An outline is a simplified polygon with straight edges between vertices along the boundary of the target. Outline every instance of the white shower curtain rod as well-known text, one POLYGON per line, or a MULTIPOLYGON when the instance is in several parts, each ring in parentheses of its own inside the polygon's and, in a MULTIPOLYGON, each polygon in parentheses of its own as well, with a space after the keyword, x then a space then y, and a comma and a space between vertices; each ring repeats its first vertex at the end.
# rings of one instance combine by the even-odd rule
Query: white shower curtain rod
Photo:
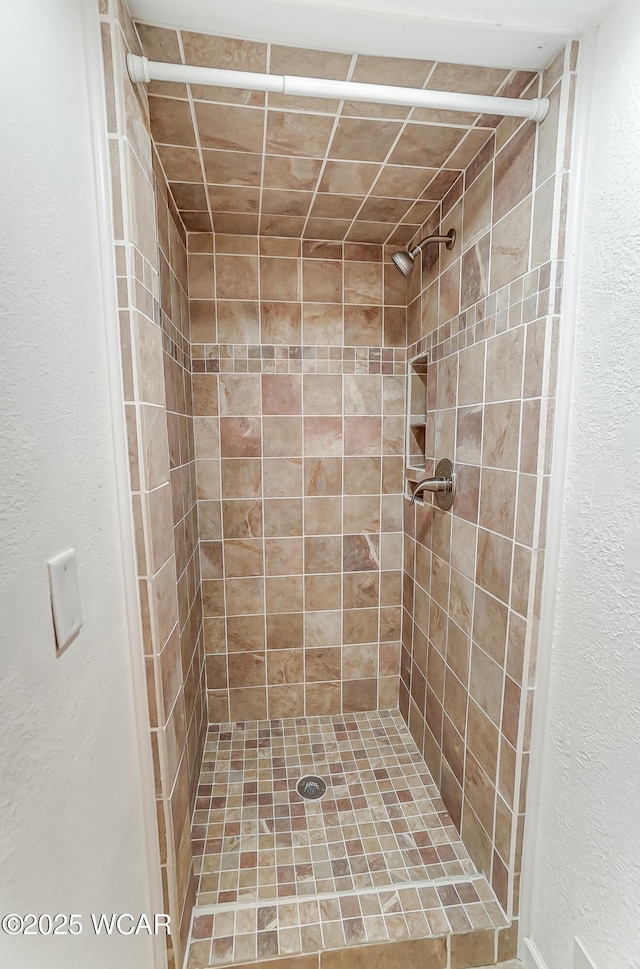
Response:
POLYGON ((524 118, 536 121, 544 120, 549 108, 549 99, 543 98, 530 100, 468 94, 365 83, 283 75, 273 75, 150 61, 145 57, 129 54, 127 60, 129 74, 133 83, 147 83, 153 80, 189 84, 196 84, 264 91, 288 95, 381 103, 524 118))

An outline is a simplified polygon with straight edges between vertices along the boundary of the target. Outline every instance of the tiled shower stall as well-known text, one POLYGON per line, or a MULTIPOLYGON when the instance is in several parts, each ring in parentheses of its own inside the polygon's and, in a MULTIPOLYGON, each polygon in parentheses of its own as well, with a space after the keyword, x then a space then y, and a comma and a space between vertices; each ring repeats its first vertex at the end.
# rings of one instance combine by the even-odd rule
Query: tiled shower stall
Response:
POLYGON ((576 45, 570 45, 543 74, 451 66, 311 52, 134 24, 118 0, 101 0, 124 399, 129 431, 131 482, 165 902, 174 925, 169 964, 202 967, 287 957, 293 969, 359 964, 381 955, 462 969, 514 956, 550 459, 576 45), (372 81, 408 77, 413 84, 551 98, 551 110, 543 123, 413 109, 344 105, 254 94, 158 83, 133 88, 125 69, 127 50, 157 59, 256 70, 299 72, 372 81), (455 461, 458 491, 452 511, 442 511, 428 498, 409 505, 416 449, 430 474, 441 456, 455 461), (427 247, 408 282, 392 266, 390 252, 427 233, 456 229, 455 248, 427 247), (305 803, 294 790, 302 773, 321 774, 330 785, 323 801, 305 803))

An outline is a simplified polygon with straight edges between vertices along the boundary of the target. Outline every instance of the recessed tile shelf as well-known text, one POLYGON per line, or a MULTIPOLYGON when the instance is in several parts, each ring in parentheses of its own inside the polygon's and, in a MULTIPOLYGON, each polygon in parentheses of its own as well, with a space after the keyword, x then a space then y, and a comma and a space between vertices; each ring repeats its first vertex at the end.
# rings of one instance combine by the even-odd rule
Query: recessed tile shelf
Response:
POLYGON ((407 423, 405 469, 405 481, 414 484, 424 478, 426 471, 426 463, 425 456, 426 452, 427 420, 426 416, 427 404, 427 369, 428 359, 425 353, 409 361, 407 372, 407 423))

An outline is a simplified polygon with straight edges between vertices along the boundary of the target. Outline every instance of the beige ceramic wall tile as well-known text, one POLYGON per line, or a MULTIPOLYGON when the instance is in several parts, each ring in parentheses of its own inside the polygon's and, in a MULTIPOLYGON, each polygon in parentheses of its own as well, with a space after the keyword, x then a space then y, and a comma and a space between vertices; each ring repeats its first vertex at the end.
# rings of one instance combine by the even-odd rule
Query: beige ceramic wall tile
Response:
MULTIPOLYGON (((113 199, 131 198, 128 228, 116 219, 117 238, 132 246, 127 260, 121 245, 115 250, 119 276, 130 273, 130 293, 137 309, 127 341, 123 340, 124 365, 128 363, 129 346, 135 361, 135 373, 125 365, 125 397, 139 403, 140 424, 131 442, 140 449, 145 511, 143 523, 148 558, 139 561, 150 577, 140 585, 146 647, 158 655, 155 676, 159 709, 155 710, 155 697, 150 697, 152 722, 161 717, 160 750, 164 772, 156 778, 163 854, 179 860, 167 870, 165 906, 178 926, 183 915, 188 923, 193 900, 192 869, 188 819, 197 779, 198 748, 202 749, 205 722, 202 642, 199 638, 200 582, 198 543, 195 527, 196 484, 191 406, 191 386, 185 233, 170 202, 161 167, 152 158, 144 106, 125 81, 125 116, 121 117, 125 166, 113 165, 113 199)), ((188 142, 190 123, 179 102, 153 98, 151 111, 157 111, 160 125, 176 120, 188 142)), ((176 60, 175 33, 149 28, 146 39, 160 59, 176 60)), ((200 191, 183 183, 178 191, 184 204, 203 204, 200 191)), ((122 7, 123 31, 115 31, 138 51, 135 32, 122 7)), ((171 958, 182 960, 181 939, 176 937, 171 958)), ((207 562, 214 569, 214 558, 207 562)))
POLYGON ((454 282, 456 251, 428 255, 409 284, 408 334, 412 352, 427 350, 432 360, 427 377, 427 419, 424 437, 428 471, 449 447, 456 459, 459 489, 451 516, 451 542, 448 547, 435 527, 437 519, 418 508, 405 522, 404 621, 402 639, 400 707, 438 780, 450 813, 462 824, 463 837, 476 863, 486 871, 504 906, 517 905, 518 865, 505 864, 517 823, 509 808, 524 792, 516 789, 521 704, 519 683, 530 675, 524 669, 525 642, 536 637, 536 627, 527 625, 532 577, 539 581, 542 565, 531 548, 537 543, 535 520, 541 493, 541 446, 548 457, 550 442, 541 443, 540 424, 548 431, 554 385, 545 383, 544 370, 553 360, 553 345, 547 320, 551 222, 559 184, 554 177, 558 114, 553 109, 545 126, 505 121, 498 126, 495 158, 492 138, 465 172, 466 194, 454 183, 440 205, 441 227, 455 226, 463 246, 458 293, 454 282), (536 151, 540 153, 539 182, 536 173, 536 151), (538 198, 531 195, 534 184, 541 185, 538 198))
MULTIPOLYGON (((343 263, 343 246, 312 244, 301 260, 287 240, 261 241, 259 259, 249 255, 256 247, 243 244, 244 255, 221 253, 214 262, 217 296, 218 339, 225 328, 228 308, 239 305, 244 269, 268 298, 258 305, 258 325, 267 344, 283 344, 286 355, 301 339, 301 330, 290 324, 305 316, 305 328, 321 355, 310 373, 293 373, 279 365, 278 347, 267 356, 251 335, 245 364, 252 372, 240 372, 214 347, 222 374, 193 374, 198 454, 221 455, 222 543, 209 541, 203 592, 208 623, 216 621, 226 602, 228 656, 243 652, 256 657, 257 665, 235 663, 227 700, 231 714, 249 716, 265 704, 268 712, 301 715, 312 695, 302 687, 301 659, 305 682, 319 684, 311 699, 328 710, 397 702, 397 660, 389 660, 381 690, 377 688, 378 639, 396 645, 400 634, 401 542, 387 546, 384 577, 381 582, 380 527, 392 527, 398 537, 400 505, 389 506, 381 520, 382 449, 401 454, 405 382, 400 374, 383 376, 380 362, 360 373, 355 368, 356 353, 367 354, 382 341, 382 253, 379 247, 352 245, 343 263), (266 649, 287 652, 302 688, 284 695, 286 668, 282 659, 267 676, 268 693, 258 692, 265 681, 258 680, 266 621, 266 649), (363 320, 357 338, 364 351, 343 349, 343 298, 371 301, 372 305, 352 305, 351 331, 363 320), (339 652, 343 642, 358 644, 360 671, 339 652), (340 618, 344 601, 349 606, 344 632, 340 618), (353 503, 345 507, 344 488, 353 493, 353 503), (341 685, 347 678, 352 685, 346 698, 341 685), (251 620, 255 628, 243 632, 239 625, 251 620), (335 349, 324 350, 327 332, 335 349), (344 453, 352 464, 345 478, 344 453)), ((215 503, 216 458, 206 457, 199 472, 203 512, 215 503)), ((386 472, 387 498, 397 496, 402 485, 400 457, 386 472)), ((210 692, 212 709, 224 709, 219 677, 210 692)), ((228 328, 230 342, 247 339, 233 319, 228 328)), ((213 650, 221 649, 219 633, 210 645, 213 650)))
MULTIPOLYGON (((277 238, 285 235, 386 243, 395 219, 410 218, 406 205, 424 191, 439 207, 427 232, 453 225, 460 234, 454 251, 428 253, 409 284, 409 341, 439 333, 428 459, 448 453, 458 460, 460 493, 453 515, 407 525, 405 601, 416 617, 403 652, 402 710, 438 769, 438 778, 479 864, 487 866, 504 897, 508 818, 492 811, 498 788, 509 806, 515 802, 517 696, 504 664, 522 677, 523 629, 534 527, 539 452, 544 339, 526 340, 537 364, 524 373, 526 406, 521 405, 524 343, 520 324, 536 320, 538 281, 504 288, 549 255, 553 119, 542 129, 538 173, 532 168, 534 125, 499 125, 495 161, 482 143, 491 130, 467 132, 468 119, 442 127, 396 119, 355 113, 340 120, 331 140, 333 105, 304 106, 305 114, 282 102, 269 110, 220 98, 220 102, 195 103, 217 231, 248 234, 257 231, 259 203, 263 249, 222 243, 215 260, 193 262, 194 318, 203 370, 193 374, 194 412, 201 419, 219 417, 224 515, 215 492, 218 425, 200 425, 201 501, 201 536, 221 547, 207 549, 203 595, 209 626, 212 656, 226 636, 230 656, 238 656, 231 686, 211 688, 211 711, 239 718, 302 714, 305 702, 319 712, 370 708, 394 695, 375 681, 373 643, 398 641, 399 585, 383 575, 401 572, 401 544, 388 553, 380 576, 383 529, 399 534, 402 480, 397 468, 381 503, 381 453, 398 450, 398 429, 391 414, 381 421, 382 377, 370 353, 386 345, 404 346, 406 318, 383 315, 382 300, 404 313, 405 281, 392 269, 341 248, 307 243, 304 260, 277 238), (469 732, 463 710, 486 742, 467 751, 469 787, 465 787, 460 752, 469 732), (268 191, 257 194, 264 125, 268 152, 264 168, 268 191), (470 171, 466 198, 456 168, 439 170, 449 157, 470 171), (329 154, 312 220, 306 221, 325 153, 329 154), (375 202, 365 201, 389 149, 392 163, 374 186, 375 202), (265 626, 268 649, 288 656, 270 667, 265 661, 265 626), (351 228, 355 198, 365 221, 351 228), (282 353, 262 357, 261 342, 282 353), (302 657, 308 667, 304 689, 299 670, 302 657), (214 276, 216 312, 208 312, 214 276), (251 348, 239 358, 226 345, 251 348), (222 379, 204 369, 210 364, 222 369, 222 379), (500 778, 494 776, 500 736, 500 778), (459 367, 445 362, 459 350, 459 367), (328 193, 344 197, 341 211, 328 193), (512 559, 518 574, 505 578, 512 559), (224 595, 230 616, 224 628, 224 595)), ((152 118, 167 166, 190 165, 191 176, 176 177, 175 197, 193 218, 202 202, 191 118, 176 98, 152 97, 152 118)), ((185 36, 185 56, 245 65, 264 55, 264 46, 185 36)), ((506 75, 439 65, 429 84, 497 88, 506 75)), ((172 419, 169 434, 172 466, 190 451, 181 422, 172 419)), ((171 476, 177 509, 186 511, 184 475, 171 476)), ((187 556, 186 523, 176 554, 181 563, 187 556)), ((299 55, 282 50, 283 64, 299 55)), ((143 446, 154 438, 144 427, 143 446)))

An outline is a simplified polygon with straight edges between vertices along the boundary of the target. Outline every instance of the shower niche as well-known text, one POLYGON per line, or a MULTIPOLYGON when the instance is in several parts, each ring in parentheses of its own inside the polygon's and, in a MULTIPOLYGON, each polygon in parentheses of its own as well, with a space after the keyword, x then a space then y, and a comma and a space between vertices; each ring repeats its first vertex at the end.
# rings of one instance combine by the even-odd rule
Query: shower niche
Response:
POLYGON ((424 477, 426 469, 426 455, 433 452, 428 415, 428 354, 423 354, 409 361, 407 377, 407 417, 405 475, 407 481, 414 483, 424 477))

